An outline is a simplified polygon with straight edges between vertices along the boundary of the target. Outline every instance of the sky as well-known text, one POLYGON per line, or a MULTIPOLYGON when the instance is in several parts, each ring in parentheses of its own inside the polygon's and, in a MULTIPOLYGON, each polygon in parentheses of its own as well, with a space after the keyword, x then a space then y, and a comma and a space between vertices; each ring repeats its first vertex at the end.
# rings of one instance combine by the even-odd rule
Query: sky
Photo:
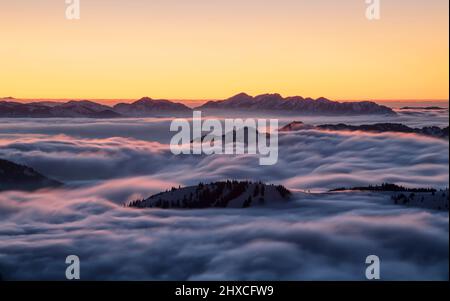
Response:
POLYGON ((385 99, 448 99, 449 79, 448 0, 381 0, 381 20, 369 21, 365 14, 367 6, 364 0, 189 0, 99 0, 93 1, 81 0, 81 20, 66 20, 65 15, 65 0, 0 0, 0 97, 39 98, 137 99, 143 96, 173 99, 221 99, 243 91, 253 95, 265 93, 279 93, 285 96, 326 97, 339 100, 385 99))

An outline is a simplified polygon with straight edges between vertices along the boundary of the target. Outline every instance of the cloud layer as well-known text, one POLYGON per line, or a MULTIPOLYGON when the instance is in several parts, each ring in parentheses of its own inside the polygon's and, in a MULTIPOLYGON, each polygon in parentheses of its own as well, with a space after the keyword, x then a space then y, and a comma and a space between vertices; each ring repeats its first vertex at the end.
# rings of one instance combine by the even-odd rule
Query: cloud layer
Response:
POLYGON ((448 141, 407 134, 390 133, 386 134, 349 133, 310 130, 285 134, 281 134, 279 141, 279 162, 273 166, 260 166, 258 156, 230 156, 224 155, 202 156, 173 156, 167 144, 119 137, 99 139, 84 139, 63 135, 0 135, 0 157, 29 165, 46 175, 65 182, 93 182, 139 176, 150 176, 161 181, 175 182, 184 185, 229 178, 249 179, 280 183, 292 188, 324 190, 344 186, 375 184, 390 182, 408 186, 424 186, 447 187, 449 182, 448 173, 448 141))
POLYGON ((261 167, 256 156, 173 156, 168 149, 168 120, 119 120, 116 125, 105 121, 65 120, 58 128, 57 122, 43 125, 36 121, 0 121, 0 157, 28 165, 47 175, 67 183, 66 189, 32 192, 0 192, 0 274, 3 279, 40 280, 64 280, 66 256, 74 254, 81 258, 81 278, 87 280, 364 280, 366 256, 374 254, 382 259, 381 277, 386 280, 417 280, 448 279, 449 213, 393 206, 384 195, 363 193, 303 194, 298 190, 309 189, 321 191, 336 187, 394 182, 400 185, 446 187, 449 181, 449 145, 446 141, 414 135, 323 132, 314 130, 282 134, 280 138, 279 162, 276 166, 261 167), (228 178, 249 179, 282 184, 297 192, 291 205, 285 208, 186 211, 138 210, 122 208, 123 203, 155 193, 173 186, 194 184, 228 178))
POLYGON ((1 211, 0 232, 0 270, 4 279, 40 279, 63 280, 65 268, 64 260, 67 255, 76 254, 81 258, 81 275, 84 280, 314 280, 363 280, 366 256, 374 254, 382 258, 382 276, 384 280, 448 279, 448 214, 410 209, 389 205, 379 196, 367 194, 309 195, 299 194, 289 208, 279 209, 178 211, 146 210, 132 210, 120 207, 100 197, 92 197, 89 191, 41 192, 36 194, 6 193, 0 196, 1 211))

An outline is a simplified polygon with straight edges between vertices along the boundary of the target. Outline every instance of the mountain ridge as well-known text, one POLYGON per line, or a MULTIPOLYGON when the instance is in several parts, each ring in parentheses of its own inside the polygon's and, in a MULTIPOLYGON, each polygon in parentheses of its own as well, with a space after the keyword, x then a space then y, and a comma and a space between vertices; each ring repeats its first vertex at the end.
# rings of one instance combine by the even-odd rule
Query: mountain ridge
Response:
POLYGON ((391 108, 368 101, 352 102, 341 102, 333 101, 323 97, 315 99, 298 96, 282 97, 279 93, 269 94, 263 94, 253 97, 245 93, 240 93, 225 100, 211 101, 195 108, 195 110, 233 110, 270 111, 274 111, 295 113, 299 113, 307 115, 318 115, 322 114, 327 115, 357 115, 378 114, 397 115, 391 108))
POLYGON ((91 118, 116 118, 139 117, 159 117, 182 116, 191 114, 193 110, 214 111, 220 110, 229 111, 277 112, 285 114, 316 115, 377 115, 381 114, 390 115, 397 114, 390 108, 369 101, 355 102, 336 102, 323 97, 315 99, 298 96, 284 97, 279 94, 262 94, 254 97, 242 92, 224 100, 212 100, 193 109, 182 103, 163 99, 153 99, 149 97, 144 97, 131 103, 119 103, 113 106, 109 106, 86 100, 73 100, 61 103, 40 101, 25 103, 18 102, 13 99, 7 100, 0 100, 0 117, 11 118, 74 118, 78 117, 91 118))
POLYGON ((13 118, 75 118, 79 117, 86 118, 115 118, 165 116, 171 116, 176 113, 190 113, 192 110, 188 107, 180 103, 172 102, 168 100, 154 100, 148 97, 144 97, 132 103, 119 103, 112 107, 91 101, 87 100, 72 100, 65 102, 45 102, 39 101, 37 102, 23 103, 12 101, 0 101, 0 117, 13 118))
POLYGON ((358 131, 374 133, 396 132, 399 133, 410 133, 425 136, 449 140, 449 127, 442 128, 435 126, 431 126, 420 128, 413 128, 400 123, 381 123, 357 125, 350 125, 342 123, 336 124, 324 124, 315 126, 306 124, 300 121, 294 121, 279 129, 280 132, 291 132, 295 131, 317 129, 317 130, 340 131, 358 131))
POLYGON ((184 104, 163 99, 153 99, 148 97, 144 97, 132 103, 120 103, 113 106, 113 109, 118 113, 125 116, 138 117, 145 117, 153 114, 176 113, 187 113, 193 111, 184 104))

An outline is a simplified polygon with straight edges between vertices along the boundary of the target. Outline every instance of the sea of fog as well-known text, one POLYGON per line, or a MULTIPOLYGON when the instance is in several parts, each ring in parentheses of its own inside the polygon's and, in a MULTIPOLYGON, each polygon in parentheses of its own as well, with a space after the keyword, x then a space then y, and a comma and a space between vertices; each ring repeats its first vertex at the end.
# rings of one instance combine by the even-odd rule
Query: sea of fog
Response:
MULTIPOLYGON (((365 276, 365 257, 376 254, 382 259, 382 280, 415 280, 448 279, 449 213, 393 205, 385 195, 366 193, 323 193, 332 188, 388 182, 414 187, 449 187, 449 141, 410 134, 386 133, 382 134, 330 132, 313 130, 279 134, 279 162, 273 166, 259 166, 258 156, 173 156, 168 147, 170 119, 143 118, 106 120, 84 119, 0 119, 0 158, 28 165, 46 175, 66 183, 63 189, 34 192, 0 192, 0 275, 2 279, 41 280, 45 279, 64 280, 66 256, 74 254, 81 258, 81 279, 111 280, 363 280, 365 276), (226 179, 246 179, 284 185, 295 192, 292 202, 287 207, 267 208, 190 210, 140 210, 123 208, 124 203, 179 185, 188 185, 226 179)), ((280 126, 297 119, 312 124, 334 123, 363 124, 379 122, 396 122, 414 126, 448 126, 448 111, 413 110, 401 113, 394 117, 350 117, 342 118, 320 117, 281 117, 280 126)))

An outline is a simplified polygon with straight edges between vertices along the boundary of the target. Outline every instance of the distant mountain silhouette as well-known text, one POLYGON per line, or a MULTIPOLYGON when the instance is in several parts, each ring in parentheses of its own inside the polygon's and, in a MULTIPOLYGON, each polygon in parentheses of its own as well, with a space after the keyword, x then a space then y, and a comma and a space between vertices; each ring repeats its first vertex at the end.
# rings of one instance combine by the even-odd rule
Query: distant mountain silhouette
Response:
POLYGON ((51 106, 51 114, 58 117, 77 117, 100 118, 111 118, 120 117, 121 115, 113 111, 110 107, 96 103, 91 101, 84 100, 82 101, 71 101, 55 106, 51 106))
POLYGON ((126 116, 141 117, 163 115, 169 113, 190 113, 192 110, 184 104, 172 102, 168 100, 156 100, 146 97, 144 97, 130 104, 128 103, 121 103, 114 106, 114 110, 120 114, 126 116))
POLYGON ((406 107, 402 107, 401 110, 448 110, 448 108, 445 108, 437 106, 420 107, 414 107, 408 106, 406 107))
POLYGON ((31 104, 24 104, 16 102, 4 101, 0 101, 0 117, 33 117, 40 118, 53 117, 51 113, 51 108, 43 105, 30 103, 31 104))
MULTIPOLYGON (((10 99, 0 100, 0 117, 12 118, 16 117, 45 118, 74 118, 78 117, 91 118, 149 117, 173 117, 186 116, 192 113, 192 109, 183 104, 167 100, 155 99, 144 97, 132 103, 119 103, 112 107, 85 100, 60 103, 43 101, 30 103, 20 103, 10 99)), ((218 111, 253 112, 263 112, 302 115, 354 115, 385 114, 390 115, 397 114, 391 109, 372 102, 346 102, 342 103, 329 100, 323 97, 318 99, 304 98, 298 96, 284 98, 278 94, 265 94, 254 97, 242 93, 225 100, 217 101, 211 101, 194 109, 214 113, 218 111)))
POLYGON ((254 97, 244 93, 240 93, 228 99, 219 101, 210 101, 201 106, 197 107, 196 110, 235 110, 281 112, 288 113, 310 115, 356 115, 379 114, 385 114, 392 115, 396 114, 393 110, 385 106, 382 106, 375 103, 366 101, 362 102, 340 102, 332 101, 322 97, 317 99, 305 98, 299 96, 283 98, 280 94, 265 94, 254 97))
POLYGON ((44 118, 108 118, 131 117, 162 116, 172 116, 178 113, 190 113, 191 109, 182 104, 171 102, 167 100, 153 100, 149 98, 143 98, 131 104, 118 104, 112 107, 85 100, 79 101, 71 101, 62 103, 54 102, 42 102, 22 103, 10 101, 0 101, 0 117, 7 117, 11 118, 15 117, 44 118))
POLYGON ((57 187, 62 185, 62 183, 48 178, 39 173, 33 169, 29 167, 22 165, 16 164, 12 162, 6 160, 0 159, 0 191, 11 190, 28 190, 30 191, 50 187, 57 187))
POLYGON ((449 139, 449 127, 444 128, 440 128, 435 126, 419 128, 412 128, 402 124, 394 123, 382 123, 362 125, 354 126, 356 125, 338 124, 327 124, 314 126, 305 124, 299 121, 295 121, 283 127, 278 131, 284 132, 304 130, 311 129, 328 130, 335 131, 359 131, 379 133, 389 132, 412 133, 418 134, 426 136, 444 139, 449 139))
POLYGON ((70 101, 65 103, 47 102, 25 103, 0 101, 0 117, 18 117, 41 118, 50 118, 55 117, 62 118, 75 117, 98 118, 109 118, 120 117, 121 115, 113 111, 110 107, 88 101, 70 101))

